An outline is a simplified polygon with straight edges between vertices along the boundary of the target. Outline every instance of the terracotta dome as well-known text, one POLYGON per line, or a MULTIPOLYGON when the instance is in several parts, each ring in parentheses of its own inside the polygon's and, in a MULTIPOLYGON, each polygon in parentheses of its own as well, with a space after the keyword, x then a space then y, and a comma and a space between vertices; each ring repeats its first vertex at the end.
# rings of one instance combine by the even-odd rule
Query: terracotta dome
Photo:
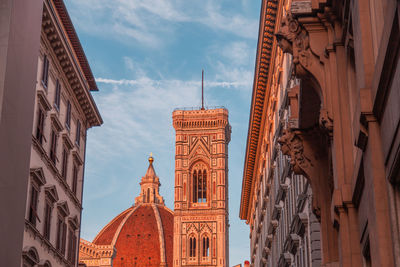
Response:
POLYGON ((88 266, 97 266, 96 264, 90 265, 94 258, 99 259, 107 259, 113 267, 125 266, 173 266, 173 212, 164 205, 164 200, 159 194, 159 179, 156 175, 152 164, 154 159, 150 156, 149 161, 150 163, 146 175, 142 177, 141 183, 141 193, 135 200, 135 205, 129 208, 118 215, 99 232, 92 242, 81 240, 80 251, 81 251, 80 260, 88 266), (104 250, 106 257, 102 257, 104 250))
POLYGON ((116 255, 113 261, 113 266, 162 266, 166 264, 172 267, 173 239, 173 215, 172 211, 162 205, 142 203, 137 206, 127 209, 112 220, 96 237, 92 242, 96 245, 114 245, 116 249, 116 255))

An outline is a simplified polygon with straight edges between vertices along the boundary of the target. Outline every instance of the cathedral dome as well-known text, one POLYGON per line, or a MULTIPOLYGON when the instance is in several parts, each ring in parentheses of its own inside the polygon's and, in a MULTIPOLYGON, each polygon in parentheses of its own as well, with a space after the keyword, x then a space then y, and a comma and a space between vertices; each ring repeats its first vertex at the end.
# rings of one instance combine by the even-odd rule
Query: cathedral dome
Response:
POLYGON ((153 161, 152 156, 149 159, 150 164, 145 176, 142 177, 141 186, 141 193, 135 200, 135 205, 127 209, 118 215, 99 232, 92 242, 81 240, 80 253, 80 260, 88 266, 97 266, 89 264, 93 258, 104 259, 101 252, 108 249, 109 253, 105 253, 112 266, 116 267, 123 266, 173 266, 173 212, 164 205, 164 200, 159 194, 159 179, 156 175, 152 165, 153 161), (90 255, 85 255, 88 250, 97 252, 90 255))
POLYGON ((108 245, 114 245, 116 251, 116 255, 113 261, 113 267, 124 266, 172 266, 173 240, 173 212, 164 206, 150 203, 142 203, 124 211, 116 217, 106 226, 101 231, 95 238, 92 243, 99 246, 108 245))

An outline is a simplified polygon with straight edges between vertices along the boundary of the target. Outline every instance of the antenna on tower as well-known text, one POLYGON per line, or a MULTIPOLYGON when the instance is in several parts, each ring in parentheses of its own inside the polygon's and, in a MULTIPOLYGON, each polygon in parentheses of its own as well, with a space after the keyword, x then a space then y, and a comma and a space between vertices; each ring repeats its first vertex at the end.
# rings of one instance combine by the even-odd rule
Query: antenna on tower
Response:
POLYGON ((202 110, 206 109, 204 107, 204 71, 202 68, 202 105, 201 110, 202 110))

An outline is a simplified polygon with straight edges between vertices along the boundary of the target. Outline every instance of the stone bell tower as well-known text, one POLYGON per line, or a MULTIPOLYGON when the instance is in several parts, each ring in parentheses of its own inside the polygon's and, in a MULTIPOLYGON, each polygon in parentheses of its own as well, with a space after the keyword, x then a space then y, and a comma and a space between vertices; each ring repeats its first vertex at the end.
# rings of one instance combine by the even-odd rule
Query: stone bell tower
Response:
POLYGON ((175 179, 174 224, 174 242, 173 263, 174 267, 187 266, 229 266, 229 258, 228 185, 228 144, 230 140, 231 129, 228 119, 228 110, 224 108, 210 109, 201 109, 195 110, 175 110, 172 115, 176 136, 175 179))

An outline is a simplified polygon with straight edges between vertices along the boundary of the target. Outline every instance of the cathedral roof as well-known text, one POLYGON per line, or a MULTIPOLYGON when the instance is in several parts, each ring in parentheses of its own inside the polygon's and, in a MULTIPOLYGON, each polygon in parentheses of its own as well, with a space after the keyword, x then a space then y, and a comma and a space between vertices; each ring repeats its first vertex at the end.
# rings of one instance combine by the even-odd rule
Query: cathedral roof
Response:
POLYGON ((156 176, 153 165, 154 158, 150 156, 148 169, 141 181, 141 193, 135 200, 135 205, 122 212, 103 228, 94 239, 92 243, 86 241, 90 246, 98 248, 106 248, 110 247, 115 248, 116 253, 112 263, 113 267, 126 266, 173 266, 173 212, 164 205, 163 199, 159 194, 159 178, 156 176))
POLYGON ((142 265, 151 266, 160 266, 160 264, 165 263, 169 266, 172 266, 173 241, 173 212, 163 205, 151 203, 147 203, 132 207, 124 211, 113 219, 109 224, 105 226, 95 238, 92 243, 96 245, 111 245, 115 246, 117 252, 113 262, 113 267, 124 266, 138 266, 142 265))

